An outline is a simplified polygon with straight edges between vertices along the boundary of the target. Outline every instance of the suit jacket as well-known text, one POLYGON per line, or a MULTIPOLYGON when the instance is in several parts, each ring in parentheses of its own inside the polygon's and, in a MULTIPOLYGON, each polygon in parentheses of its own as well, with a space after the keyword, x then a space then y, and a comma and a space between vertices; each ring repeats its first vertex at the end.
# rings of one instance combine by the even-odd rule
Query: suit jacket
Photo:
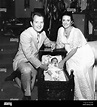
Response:
POLYGON ((25 62, 30 61, 33 66, 37 68, 41 65, 41 62, 38 58, 38 54, 39 50, 43 44, 49 47, 50 47, 50 46, 52 42, 52 41, 49 40, 49 38, 47 38, 45 31, 42 31, 39 35, 39 39, 37 42, 37 32, 32 28, 34 27, 29 27, 29 28, 22 32, 20 36, 20 39, 18 51, 14 59, 13 60, 13 69, 16 70, 17 68, 17 63, 22 62, 20 61, 24 61, 25 62))

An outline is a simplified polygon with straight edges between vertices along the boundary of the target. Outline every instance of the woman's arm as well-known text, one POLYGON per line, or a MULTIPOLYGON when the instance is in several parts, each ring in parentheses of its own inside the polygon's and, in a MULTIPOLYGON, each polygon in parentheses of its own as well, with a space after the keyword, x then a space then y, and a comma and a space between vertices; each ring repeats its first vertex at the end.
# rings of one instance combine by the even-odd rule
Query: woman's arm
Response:
POLYGON ((67 61, 75 54, 78 48, 75 48, 71 50, 64 59, 59 62, 58 67, 61 69, 63 69, 64 65, 66 62, 67 61))
POLYGON ((65 41, 64 40, 63 36, 64 37, 63 35, 63 31, 64 31, 63 27, 61 27, 58 29, 58 33, 56 43, 56 49, 64 48, 65 46, 64 42, 61 41, 65 41))
POLYGON ((63 62, 65 62, 71 58, 76 52, 78 48, 79 47, 76 48, 71 50, 63 60, 65 61, 63 62))

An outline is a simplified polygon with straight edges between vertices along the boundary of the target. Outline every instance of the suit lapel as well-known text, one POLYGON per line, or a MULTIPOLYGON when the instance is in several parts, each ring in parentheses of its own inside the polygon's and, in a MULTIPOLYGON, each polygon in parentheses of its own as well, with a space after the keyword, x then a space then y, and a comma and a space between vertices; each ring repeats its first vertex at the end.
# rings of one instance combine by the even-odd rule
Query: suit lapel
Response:
POLYGON ((45 37, 43 33, 41 33, 40 36, 38 46, 38 48, 39 50, 42 45, 44 41, 44 37, 45 37))
POLYGON ((35 47, 38 51, 39 50, 43 43, 44 39, 45 35, 44 37, 44 33, 40 33, 39 36, 39 42, 38 44, 37 37, 37 33, 35 31, 35 34, 31 34, 32 36, 32 42, 34 42, 35 47))

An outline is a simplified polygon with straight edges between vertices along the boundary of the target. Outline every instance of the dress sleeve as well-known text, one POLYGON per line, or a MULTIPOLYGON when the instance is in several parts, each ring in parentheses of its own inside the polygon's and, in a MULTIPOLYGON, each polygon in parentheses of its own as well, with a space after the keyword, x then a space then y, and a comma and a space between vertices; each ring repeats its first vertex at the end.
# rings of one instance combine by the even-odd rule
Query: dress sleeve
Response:
POLYGON ((65 46, 65 38, 63 38, 63 28, 61 28, 63 27, 59 28, 57 38, 56 45, 57 43, 57 48, 64 48, 65 46))
POLYGON ((82 32, 78 29, 74 32, 73 36, 74 34, 71 44, 71 46, 69 47, 74 48, 78 47, 78 48, 86 44, 87 42, 82 32))

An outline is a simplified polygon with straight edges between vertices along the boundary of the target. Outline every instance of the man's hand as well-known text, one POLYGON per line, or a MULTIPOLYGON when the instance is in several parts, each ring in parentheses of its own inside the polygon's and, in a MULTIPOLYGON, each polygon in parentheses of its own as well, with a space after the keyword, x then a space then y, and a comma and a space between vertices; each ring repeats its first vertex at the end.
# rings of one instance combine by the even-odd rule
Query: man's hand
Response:
POLYGON ((40 67, 42 69, 46 71, 48 68, 49 67, 45 64, 41 64, 40 67))
POLYGON ((57 43, 53 42, 51 44, 51 50, 54 50, 56 48, 56 44, 57 43))

